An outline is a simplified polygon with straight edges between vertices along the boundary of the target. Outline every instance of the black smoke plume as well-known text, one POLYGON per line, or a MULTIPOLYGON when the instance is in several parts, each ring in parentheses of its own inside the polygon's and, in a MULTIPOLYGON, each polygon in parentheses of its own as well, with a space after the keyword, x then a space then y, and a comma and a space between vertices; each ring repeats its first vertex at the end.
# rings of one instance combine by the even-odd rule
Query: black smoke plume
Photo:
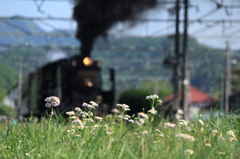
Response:
POLYGON ((106 33, 108 29, 110 29, 115 23, 130 20, 134 18, 144 11, 151 8, 155 7, 157 3, 157 0, 79 0, 77 5, 75 5, 73 15, 74 19, 76 20, 78 24, 77 33, 76 37, 80 40, 81 44, 81 49, 80 47, 81 55, 84 57, 90 56, 90 53, 92 49, 94 42, 97 37, 106 33))

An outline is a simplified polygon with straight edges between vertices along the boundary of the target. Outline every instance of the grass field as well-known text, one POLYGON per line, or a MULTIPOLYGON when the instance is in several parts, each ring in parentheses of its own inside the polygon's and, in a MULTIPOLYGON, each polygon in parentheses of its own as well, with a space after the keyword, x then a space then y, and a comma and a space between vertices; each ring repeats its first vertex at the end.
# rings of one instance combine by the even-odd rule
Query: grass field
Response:
POLYGON ((93 159, 155 159, 159 158, 168 159, 186 159, 190 158, 219 159, 223 158, 230 159, 240 159, 240 143, 238 139, 240 134, 240 117, 224 116, 213 117, 206 121, 200 116, 194 120, 186 122, 183 120, 169 122, 168 120, 162 119, 160 115, 156 114, 155 108, 157 104, 157 99, 151 95, 149 99, 152 104, 152 109, 146 112, 138 113, 135 117, 131 117, 125 114, 130 108, 124 104, 117 104, 120 114, 107 115, 104 119, 94 115, 94 109, 97 105, 93 101, 89 104, 85 103, 86 111, 79 110, 81 109, 76 107, 75 111, 67 112, 70 120, 64 121, 58 118, 56 114, 52 113, 48 118, 43 118, 40 123, 31 118, 29 122, 16 123, 6 122, 0 123, 0 132, 1 136, 0 149, 0 158, 7 159, 37 158, 52 159, 93 159))

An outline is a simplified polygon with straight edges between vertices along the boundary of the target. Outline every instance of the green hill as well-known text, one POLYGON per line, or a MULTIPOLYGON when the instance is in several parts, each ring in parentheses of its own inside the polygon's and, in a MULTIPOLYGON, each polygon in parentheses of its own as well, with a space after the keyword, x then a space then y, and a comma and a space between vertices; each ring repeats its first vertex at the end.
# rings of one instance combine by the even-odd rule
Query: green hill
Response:
MULTIPOLYGON (((130 87, 138 88, 144 86, 145 88, 153 90, 164 80, 171 80, 173 72, 171 67, 163 65, 163 60, 168 57, 174 56, 174 41, 173 36, 165 36, 163 37, 110 37, 106 40, 99 38, 96 42, 93 50, 91 54, 93 58, 102 62, 103 68, 113 67, 116 71, 117 91, 120 92, 130 87), (149 81, 156 84, 151 88, 145 87, 151 85, 144 82, 149 81)), ((21 36, 19 41, 18 37, 11 35, 0 35, 0 44, 25 44, 25 42, 29 42, 34 45, 45 45, 50 47, 25 47, 5 48, 0 51, 0 55, 4 58, 3 62, 16 70, 16 60, 19 56, 22 57, 25 66, 23 73, 25 74, 42 64, 47 62, 46 56, 47 52, 51 50, 51 46, 55 46, 55 50, 64 52, 69 56, 80 53, 78 47, 74 48, 56 48, 59 46, 78 46, 79 44, 78 40, 73 37, 48 37, 27 35, 21 36)), ((221 90, 219 80, 223 77, 224 71, 225 51, 208 47, 204 45, 199 44, 197 40, 191 37, 189 39, 189 66, 191 78, 191 84, 205 92, 215 91, 214 92, 221 90)), ((32 21, 24 20, 7 20, 11 23, 20 27, 29 32, 41 32, 45 33, 37 24, 32 21)), ((1 21, 0 24, 0 32, 8 33, 9 32, 15 32, 20 33, 23 32, 1 21)), ((104 78, 108 78, 107 73, 103 70, 104 78)), ((109 86, 106 82, 103 87, 107 87, 109 86)), ((232 58, 237 55, 237 53, 233 53, 232 58)), ((59 33, 59 31, 55 31, 53 33, 59 33)), ((69 32, 67 31, 60 31, 61 32, 69 32)))
MULTIPOLYGON (((75 45, 79 45, 79 42, 73 37, 63 35, 56 38, 57 37, 45 36, 40 35, 46 33, 43 29, 42 29, 33 21, 28 20, 24 20, 24 17, 19 16, 15 16, 10 19, 6 20, 1 20, 0 23, 0 32, 4 33, 4 34, 0 36, 0 45, 10 45, 14 44, 23 45, 54 45, 58 46, 75 45), (19 19, 19 17, 21 18, 23 19, 19 19), (38 34, 36 35, 33 34, 38 34)), ((64 30, 56 30, 52 32, 49 33, 60 33, 67 34, 72 32, 65 30, 64 30)))
POLYGON ((0 63, 0 103, 4 97, 6 93, 11 87, 12 86, 17 83, 17 71, 12 68, 11 67, 6 65, 1 62, 0 63))

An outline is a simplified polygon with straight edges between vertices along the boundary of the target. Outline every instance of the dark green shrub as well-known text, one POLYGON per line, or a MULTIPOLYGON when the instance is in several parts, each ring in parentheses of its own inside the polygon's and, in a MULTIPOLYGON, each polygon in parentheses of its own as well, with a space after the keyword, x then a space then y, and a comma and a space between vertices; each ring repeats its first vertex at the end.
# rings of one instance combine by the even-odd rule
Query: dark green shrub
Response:
POLYGON ((137 89, 131 88, 124 91, 120 94, 119 101, 118 103, 121 104, 125 104, 129 105, 130 109, 131 110, 127 113, 130 115, 137 114, 139 112, 143 112, 144 110, 145 114, 150 108, 151 110, 151 105, 149 101, 150 100, 146 100, 146 96, 152 95, 152 92, 148 90, 141 89, 137 89))

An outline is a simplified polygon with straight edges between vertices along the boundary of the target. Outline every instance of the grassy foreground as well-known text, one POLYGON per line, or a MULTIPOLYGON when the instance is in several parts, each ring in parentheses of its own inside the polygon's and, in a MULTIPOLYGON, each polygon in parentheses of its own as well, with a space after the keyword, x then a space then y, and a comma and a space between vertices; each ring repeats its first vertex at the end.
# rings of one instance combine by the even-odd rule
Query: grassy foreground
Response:
POLYGON ((83 111, 78 108, 74 111, 68 112, 69 118, 69 122, 63 122, 53 114, 47 119, 43 119, 39 122, 32 121, 25 123, 12 124, 8 122, 0 123, 0 141, 0 158, 7 159, 35 158, 54 159, 78 159, 82 158, 91 159, 143 159, 147 158, 152 159, 161 158, 166 159, 203 158, 222 159, 220 158, 233 159, 240 159, 240 143, 238 139, 240 132, 240 117, 227 116, 220 116, 204 121, 201 116, 193 121, 186 122, 182 120, 171 122, 161 118, 155 111, 156 101, 154 96, 150 96, 149 100, 152 104, 152 109, 145 113, 141 112, 134 117, 131 117, 125 114, 130 108, 124 104, 117 104, 120 114, 109 115, 104 119, 94 115, 94 107, 97 107, 96 103, 92 102, 90 104, 84 103, 87 111, 83 111))

